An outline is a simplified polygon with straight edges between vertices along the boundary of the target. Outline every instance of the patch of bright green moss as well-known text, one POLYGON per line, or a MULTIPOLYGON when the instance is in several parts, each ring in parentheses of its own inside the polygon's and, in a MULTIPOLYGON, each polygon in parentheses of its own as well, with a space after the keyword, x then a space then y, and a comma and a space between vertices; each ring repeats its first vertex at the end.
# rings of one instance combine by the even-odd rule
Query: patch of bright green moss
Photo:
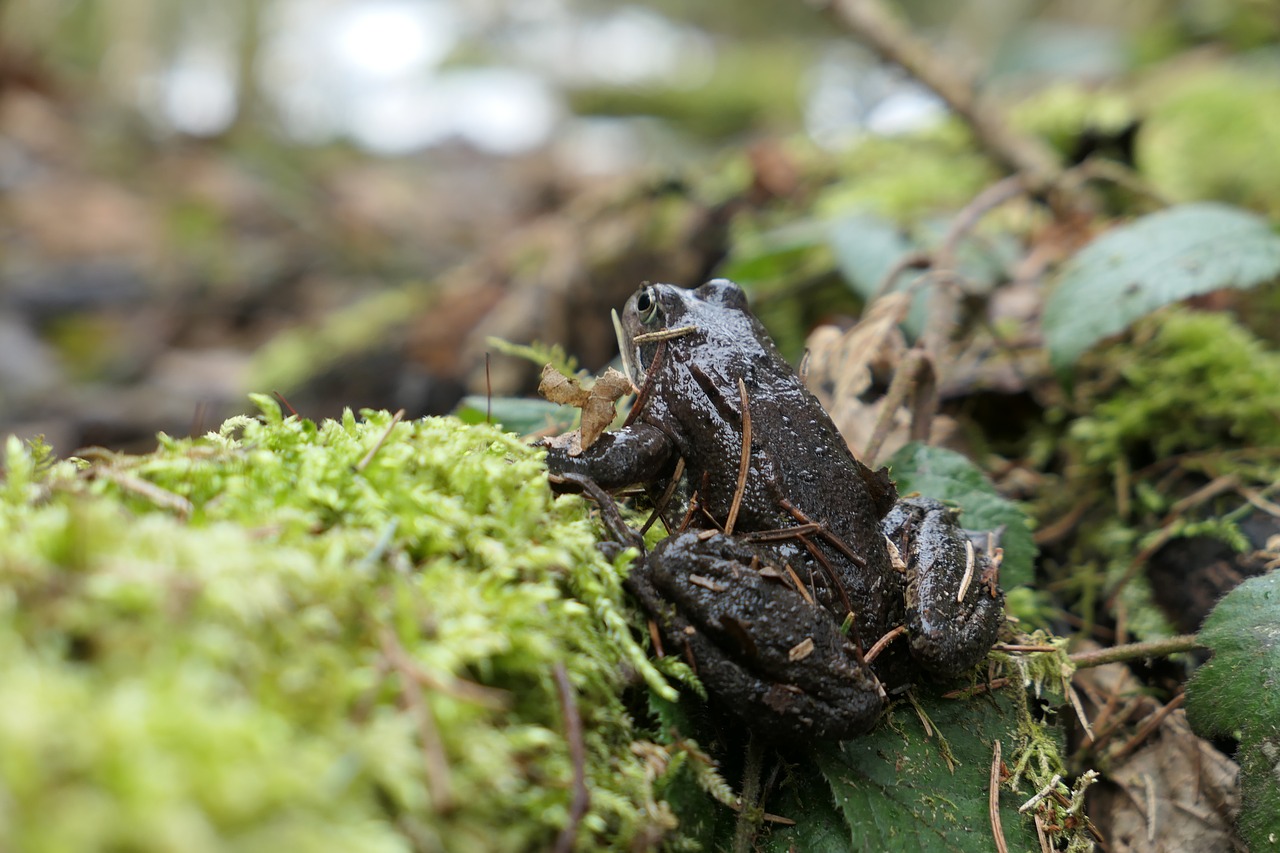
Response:
POLYGON ((512 850, 549 848, 568 819, 575 773, 553 667, 563 664, 581 715, 590 806, 578 829, 577 850, 652 845, 674 826, 670 810, 655 797, 653 773, 631 748, 638 738, 620 701, 629 673, 640 672, 660 691, 670 692, 631 637, 622 611, 621 566, 602 559, 582 501, 551 498, 539 452, 497 429, 441 419, 394 423, 385 412, 318 424, 282 417, 275 404, 260 399, 263 419, 237 418, 200 440, 163 439, 154 454, 52 462, 38 449, 9 440, 0 492, 0 828, 0 848, 11 850, 512 850))
MULTIPOLYGON (((1174 309, 1157 314, 1137 326, 1131 342, 1109 348, 1100 358, 1120 380, 1101 395, 1073 425, 1070 438, 1081 447, 1086 464, 1107 466, 1136 447, 1145 446, 1156 459, 1187 451, 1280 445, 1280 353, 1271 351, 1227 314, 1174 309)), ((1086 388, 1084 394, 1096 393, 1086 388)))

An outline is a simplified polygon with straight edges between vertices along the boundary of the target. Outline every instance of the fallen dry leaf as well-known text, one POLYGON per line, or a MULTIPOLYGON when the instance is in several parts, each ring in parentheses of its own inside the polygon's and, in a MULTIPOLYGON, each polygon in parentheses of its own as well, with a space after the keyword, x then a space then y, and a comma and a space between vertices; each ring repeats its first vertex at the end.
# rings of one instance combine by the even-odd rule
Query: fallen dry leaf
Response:
MULTIPOLYGON (((860 458, 864 456, 886 403, 882 394, 869 401, 866 393, 878 382, 886 385, 902 362, 907 346, 899 325, 909 305, 910 295, 906 293, 891 293, 872 302, 858 323, 845 332, 831 326, 819 327, 812 332, 806 343, 809 353, 806 383, 828 412, 853 452, 860 458)), ((878 459, 890 456, 909 441, 912 416, 908 408, 903 406, 893 413, 891 428, 878 453, 878 459)), ((934 417, 933 436, 939 438, 950 432, 951 422, 947 418, 934 417)))
MULTIPOLYGON (((1245 849, 1234 832, 1233 819, 1239 808, 1238 765, 1210 743, 1192 733, 1182 709, 1169 713, 1141 747, 1111 763, 1104 776, 1106 783, 1090 789, 1088 813, 1108 842, 1108 850, 1130 853, 1171 853, 1183 850, 1235 852, 1245 849)), ((1077 672, 1073 683, 1086 698, 1083 705, 1098 733, 1106 739, 1102 752, 1115 754, 1159 706, 1125 664, 1111 664, 1077 672), (1111 722, 1131 708, 1125 725, 1117 731, 1111 722)))
POLYGON ((627 376, 610 367, 587 388, 583 388, 578 379, 564 376, 548 363, 544 368, 538 390, 540 395, 550 402, 580 408, 582 412, 579 431, 569 434, 577 437, 577 444, 569 443, 569 454, 575 456, 591 446, 615 418, 617 401, 632 391, 632 385, 627 376))

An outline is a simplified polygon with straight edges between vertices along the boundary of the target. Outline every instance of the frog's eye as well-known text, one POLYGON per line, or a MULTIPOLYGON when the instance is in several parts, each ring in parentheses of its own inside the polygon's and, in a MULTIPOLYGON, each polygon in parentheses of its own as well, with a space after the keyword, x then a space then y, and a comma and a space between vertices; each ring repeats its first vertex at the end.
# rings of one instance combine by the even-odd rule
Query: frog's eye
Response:
POLYGON ((647 326, 656 320, 658 312, 658 300, 652 287, 646 285, 636 297, 636 308, 640 321, 647 326))

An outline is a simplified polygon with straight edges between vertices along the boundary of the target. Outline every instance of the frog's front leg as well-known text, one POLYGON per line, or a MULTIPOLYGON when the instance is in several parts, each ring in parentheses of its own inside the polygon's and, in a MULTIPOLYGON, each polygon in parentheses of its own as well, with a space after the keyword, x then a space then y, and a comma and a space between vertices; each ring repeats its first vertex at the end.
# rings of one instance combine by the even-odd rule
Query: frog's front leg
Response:
POLYGON ((938 501, 924 498, 901 499, 882 521, 882 530, 898 550, 906 565, 906 622, 911 653, 922 668, 943 675, 960 673, 976 664, 991 650, 1004 617, 1004 594, 994 585, 995 565, 984 551, 974 548, 956 521, 954 513, 938 501))
POLYGON ((570 455, 566 448, 548 446, 547 465, 550 472, 557 475, 573 474, 588 478, 605 489, 611 490, 638 483, 653 482, 668 472, 676 457, 675 444, 666 433, 654 426, 643 423, 635 423, 617 431, 602 434, 592 445, 577 456, 570 455))
POLYGON ((813 604, 783 580, 783 573, 766 565, 751 545, 721 534, 686 532, 660 542, 646 560, 635 564, 626 585, 656 622, 668 654, 686 658, 712 696, 754 729, 783 739, 846 738, 870 730, 887 702, 885 690, 869 667, 859 662, 857 650, 828 611, 813 604))

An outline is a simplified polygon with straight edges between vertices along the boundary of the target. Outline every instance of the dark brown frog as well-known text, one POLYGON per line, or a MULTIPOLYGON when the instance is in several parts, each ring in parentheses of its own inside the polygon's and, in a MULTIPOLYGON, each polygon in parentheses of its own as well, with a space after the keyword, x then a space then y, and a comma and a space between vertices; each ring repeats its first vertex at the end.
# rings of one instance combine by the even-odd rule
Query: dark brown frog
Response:
POLYGON ((657 624, 666 653, 685 655, 714 698, 757 729, 776 736, 845 738, 871 729, 893 692, 915 681, 921 672, 954 676, 975 665, 989 650, 1003 619, 1003 596, 994 584, 995 566, 968 538, 945 506, 929 499, 899 500, 886 471, 873 472, 853 457, 824 409, 805 387, 749 310, 740 287, 720 279, 691 291, 663 284, 643 286, 626 304, 621 323, 624 356, 642 389, 628 425, 605 435, 578 457, 552 447, 547 462, 552 473, 612 490, 639 483, 662 492, 682 459, 690 500, 683 527, 635 564, 627 584, 657 624), (906 633, 868 661, 873 644, 900 625, 906 633), (744 428, 749 424, 750 444, 744 460, 744 428))

